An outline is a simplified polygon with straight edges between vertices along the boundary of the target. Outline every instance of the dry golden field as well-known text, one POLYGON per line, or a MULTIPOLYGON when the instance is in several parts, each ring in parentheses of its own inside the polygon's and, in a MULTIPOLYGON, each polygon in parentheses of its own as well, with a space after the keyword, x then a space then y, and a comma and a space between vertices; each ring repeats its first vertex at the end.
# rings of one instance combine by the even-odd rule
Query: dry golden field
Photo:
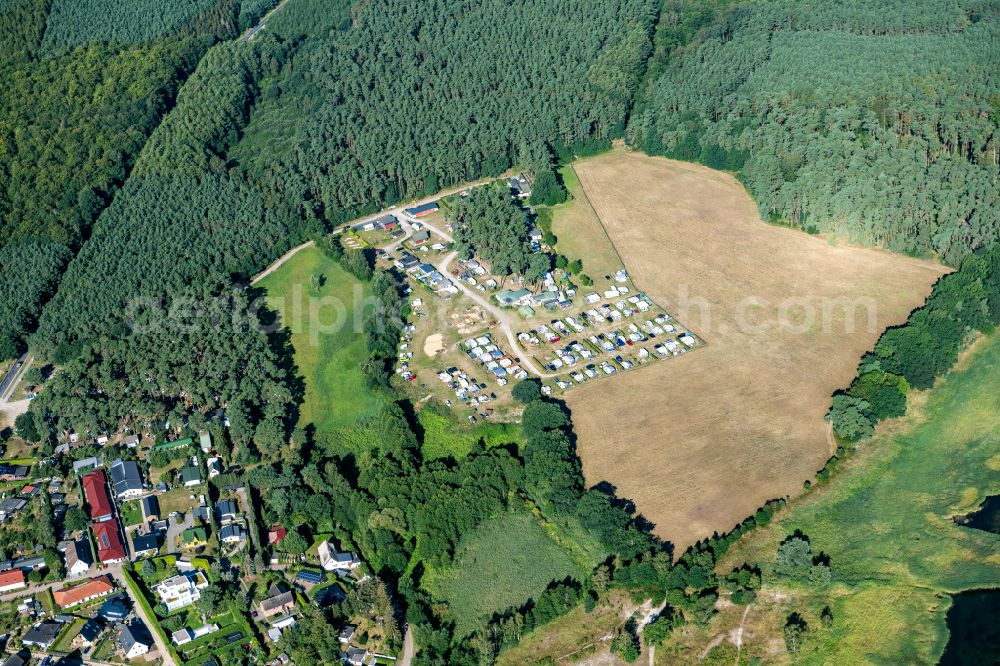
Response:
POLYGON ((618 149, 574 164, 585 191, 636 284, 707 342, 708 346, 681 357, 572 390, 566 395, 579 436, 579 448, 588 482, 609 481, 655 525, 658 535, 673 542, 678 553, 700 538, 728 530, 768 499, 795 494, 833 452, 825 418, 832 392, 850 382, 860 356, 873 345, 883 328, 903 322, 910 310, 921 304, 945 267, 877 250, 852 247, 762 222, 749 195, 734 177, 699 166, 618 149), (856 314, 852 328, 847 312, 856 314))

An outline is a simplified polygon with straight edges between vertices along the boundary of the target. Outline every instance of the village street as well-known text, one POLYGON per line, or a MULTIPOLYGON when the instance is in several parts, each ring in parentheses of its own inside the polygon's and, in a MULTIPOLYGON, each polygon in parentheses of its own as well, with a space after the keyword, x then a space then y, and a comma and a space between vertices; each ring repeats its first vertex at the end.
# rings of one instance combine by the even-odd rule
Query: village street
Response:
POLYGON ((127 584, 121 569, 121 563, 107 566, 106 571, 115 581, 117 585, 128 595, 131 600, 132 605, 135 612, 145 625, 149 632, 157 648, 162 659, 163 666, 175 666, 175 663, 160 635, 154 628, 159 625, 155 623, 156 619, 148 616, 143 607, 134 596, 131 590, 127 584))

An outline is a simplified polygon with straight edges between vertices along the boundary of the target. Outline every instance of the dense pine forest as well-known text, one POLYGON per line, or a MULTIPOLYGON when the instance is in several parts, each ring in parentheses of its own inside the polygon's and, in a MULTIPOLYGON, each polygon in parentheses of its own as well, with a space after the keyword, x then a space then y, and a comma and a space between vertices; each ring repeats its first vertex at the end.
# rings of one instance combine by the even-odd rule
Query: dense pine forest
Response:
POLYGON ((5 47, 0 55, 0 73, 5 83, 0 93, 0 251, 5 260, 0 263, 0 354, 8 357, 24 346, 43 301, 52 293, 69 258, 89 235, 91 226, 128 177, 135 157, 175 99, 178 89, 214 39, 235 35, 224 12, 235 14, 240 8, 230 3, 198 16, 180 13, 180 8, 149 10, 163 3, 82 3, 41 0, 11 0, 0 12, 0 37, 5 47), (171 14, 169 28, 148 32, 156 12, 171 14))
POLYGON ((805 3, 776 0, 735 6, 667 64, 648 89, 643 111, 631 119, 628 140, 641 149, 739 172, 759 205, 762 217, 810 230, 830 231, 864 244, 879 245, 895 251, 938 257, 956 267, 963 257, 1000 236, 998 125, 1000 118, 1000 53, 996 2, 968 1, 805 3))
MULTIPOLYGON (((250 325, 258 311, 243 288, 250 278, 286 250, 359 215, 517 166, 554 177, 553 165, 625 140, 634 148, 737 172, 769 221, 944 261, 963 270, 944 280, 907 326, 888 332, 834 405, 833 425, 846 440, 866 436, 876 421, 904 411, 906 389, 926 386, 950 365, 966 333, 996 322, 997 253, 985 249, 1000 237, 998 142, 1000 99, 997 4, 988 0, 823 3, 786 0, 369 0, 292 0, 249 42, 238 36, 278 3, 271 0, 99 1, 0 0, 0 69, 5 85, 0 92, 0 356, 11 357, 26 346, 61 367, 22 422, 42 440, 69 429, 206 428, 222 408, 231 423, 232 462, 248 466, 250 491, 261 494, 266 520, 293 526, 300 542, 322 533, 356 545, 375 575, 370 591, 392 643, 405 619, 421 647, 414 664, 487 664, 531 630, 614 589, 669 605, 657 622, 663 635, 685 621, 708 622, 721 589, 751 599, 761 577, 748 570, 717 578, 714 563, 740 534, 770 520, 775 504, 684 554, 672 553, 611 489, 585 488, 569 413, 527 383, 520 391, 525 407, 520 439, 454 459, 426 458, 412 406, 388 388, 399 329, 366 330, 366 376, 391 398, 376 416, 359 423, 353 441, 315 440, 294 425, 301 392, 285 341, 250 325), (550 585, 535 599, 462 621, 431 588, 459 554, 459 544, 500 516, 533 516, 581 547, 577 574, 550 585), (219 306, 214 318, 165 318, 164 312, 191 299, 219 306), (923 361, 929 348, 947 352, 932 369, 923 361)), ((535 280, 548 268, 523 240, 528 222, 500 190, 481 189, 453 212, 459 249, 513 256, 509 270, 535 280)), ((320 663, 339 648, 329 615, 311 609, 282 645, 299 664, 320 663)), ((402 299, 387 273, 373 274, 365 255, 326 249, 398 310, 402 299)))

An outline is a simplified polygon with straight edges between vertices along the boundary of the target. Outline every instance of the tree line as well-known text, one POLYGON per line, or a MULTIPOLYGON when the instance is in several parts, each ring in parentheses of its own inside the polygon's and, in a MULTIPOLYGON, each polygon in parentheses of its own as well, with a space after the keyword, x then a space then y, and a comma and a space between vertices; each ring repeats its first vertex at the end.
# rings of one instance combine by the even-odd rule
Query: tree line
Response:
POLYGON ((715 168, 738 171, 766 219, 809 230, 831 232, 865 244, 882 246, 894 251, 939 257, 953 266, 1000 235, 997 179, 1000 172, 998 95, 997 11, 995 5, 972 0, 955 3, 933 0, 910 3, 806 3, 772 0, 725 10, 717 21, 702 29, 694 43, 673 54, 668 63, 657 63, 657 77, 644 92, 642 111, 631 118, 628 141, 647 152, 700 162, 715 168))
POLYGON ((887 330, 881 335, 873 350, 862 357, 856 377, 848 388, 835 394, 829 416, 836 434, 845 441, 856 441, 872 434, 876 423, 884 419, 904 415, 906 408, 906 394, 910 388, 926 389, 953 366, 963 345, 976 333, 989 331, 1000 323, 1000 243, 967 256, 958 270, 942 277, 936 282, 924 305, 912 312, 904 324, 887 330))

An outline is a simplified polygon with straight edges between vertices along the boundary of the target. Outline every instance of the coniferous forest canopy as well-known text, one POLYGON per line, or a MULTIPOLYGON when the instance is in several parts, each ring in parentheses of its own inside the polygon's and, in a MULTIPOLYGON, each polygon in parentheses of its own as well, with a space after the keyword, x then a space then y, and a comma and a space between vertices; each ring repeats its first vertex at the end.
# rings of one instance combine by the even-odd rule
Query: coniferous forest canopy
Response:
POLYGON ((771 0, 736 6, 667 64, 648 90, 643 111, 634 115, 627 134, 631 143, 647 152, 698 161, 717 168, 739 170, 765 218, 812 230, 831 231, 861 243, 879 245, 898 252, 937 256, 955 267, 967 254, 1000 236, 1000 135, 1000 35, 997 24, 998 4, 989 0, 819 3, 771 0))
MULTIPOLYGON (((770 221, 946 261, 962 270, 940 282, 929 302, 907 325, 886 333, 830 412, 835 429, 846 440, 867 436, 877 420, 905 411, 908 387, 925 387, 949 367, 966 335, 997 322, 997 242, 1000 96, 996 1, 863 2, 688 0, 290 0, 249 43, 237 37, 277 3, 271 0, 114 1, 0 0, 0 73, 0 355, 13 356, 30 339, 34 351, 61 365, 21 423, 49 446, 63 430, 212 428, 221 408, 230 422, 228 461, 251 470, 237 479, 226 473, 217 482, 245 481, 260 500, 267 524, 295 525, 296 544, 326 533, 356 547, 376 578, 331 611, 309 610, 281 644, 299 664, 321 663, 340 650, 333 624, 352 605, 377 607, 390 644, 398 645, 404 618, 421 646, 413 664, 488 664, 525 633, 582 604, 588 611, 609 588, 668 603, 657 622, 660 631, 711 619, 721 589, 751 599, 761 576, 748 569, 717 577, 714 563, 740 534, 770 520, 780 501, 676 558, 611 491, 585 488, 568 412, 527 385, 520 440, 489 448, 479 445, 459 460, 427 458, 411 406, 390 388, 400 322, 382 328, 366 323, 366 375, 387 404, 347 434, 315 439, 295 426, 301 393, 286 341, 249 324, 258 311, 240 285, 293 245, 367 212, 522 165, 543 170, 623 138, 635 148, 738 172, 770 221), (573 574, 514 606, 458 622, 434 578, 456 562, 479 529, 514 513, 588 545, 573 574), (216 303, 219 311, 188 326, 162 312, 187 300, 216 303)), ((481 188, 454 211, 458 247, 535 281, 548 267, 547 255, 531 254, 525 214, 499 189, 481 188), (507 233, 497 236, 483 221, 500 223, 507 233)), ((390 273, 373 272, 365 254, 325 243, 321 247, 382 297, 382 316, 396 317, 405 300, 390 273)))

